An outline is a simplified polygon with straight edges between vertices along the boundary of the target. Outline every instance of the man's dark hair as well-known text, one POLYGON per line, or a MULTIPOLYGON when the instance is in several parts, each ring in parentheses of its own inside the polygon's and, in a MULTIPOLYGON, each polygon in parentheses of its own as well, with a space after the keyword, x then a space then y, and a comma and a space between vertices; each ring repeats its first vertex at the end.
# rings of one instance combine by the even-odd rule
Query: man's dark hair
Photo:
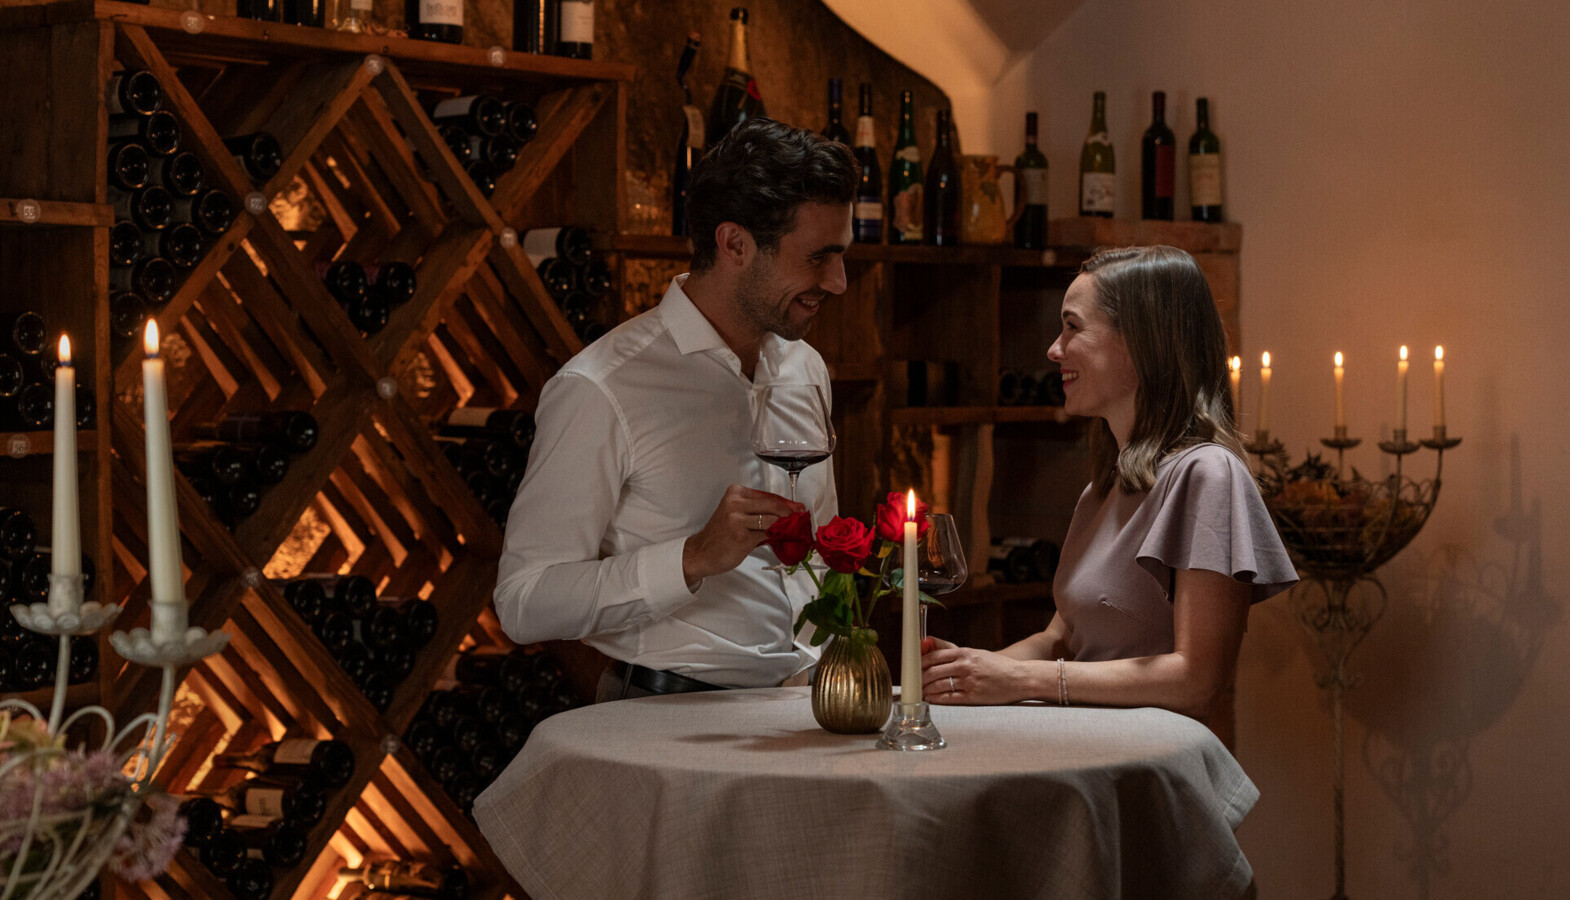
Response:
POLYGON ((843 144, 762 116, 741 122, 694 167, 689 183, 687 205, 688 228, 694 247, 692 271, 706 271, 717 261, 716 229, 722 222, 733 221, 749 231, 760 250, 772 253, 794 223, 798 207, 803 203, 852 204, 861 173, 852 151, 843 144))

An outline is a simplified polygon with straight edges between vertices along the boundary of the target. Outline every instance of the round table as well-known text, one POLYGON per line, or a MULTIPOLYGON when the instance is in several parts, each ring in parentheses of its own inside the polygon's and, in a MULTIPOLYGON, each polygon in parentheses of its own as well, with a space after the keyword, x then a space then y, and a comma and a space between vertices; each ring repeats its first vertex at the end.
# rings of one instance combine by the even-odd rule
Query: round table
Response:
POLYGON ((1215 735, 1192 719, 1158 709, 1063 708, 1032 704, 998 707, 933 707, 933 720, 948 742, 947 749, 919 753, 878 751, 874 736, 835 736, 816 726, 805 687, 669 695, 602 704, 557 715, 539 724, 520 754, 474 804, 474 817, 499 857, 534 900, 611 900, 626 897, 717 898, 1123 897, 1226 898, 1241 896, 1252 875, 1233 833, 1259 793, 1215 735))

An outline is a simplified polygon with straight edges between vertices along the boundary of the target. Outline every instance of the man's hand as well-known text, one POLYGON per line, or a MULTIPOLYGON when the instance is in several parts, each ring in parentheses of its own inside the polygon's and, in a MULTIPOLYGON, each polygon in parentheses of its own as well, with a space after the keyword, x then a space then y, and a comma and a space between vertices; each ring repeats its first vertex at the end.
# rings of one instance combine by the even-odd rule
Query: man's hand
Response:
POLYGON ((710 576, 730 571, 740 564, 763 540, 767 528, 781 517, 805 510, 805 506, 772 493, 734 484, 728 487, 717 508, 701 531, 688 538, 684 546, 682 559, 684 580, 690 585, 710 576))

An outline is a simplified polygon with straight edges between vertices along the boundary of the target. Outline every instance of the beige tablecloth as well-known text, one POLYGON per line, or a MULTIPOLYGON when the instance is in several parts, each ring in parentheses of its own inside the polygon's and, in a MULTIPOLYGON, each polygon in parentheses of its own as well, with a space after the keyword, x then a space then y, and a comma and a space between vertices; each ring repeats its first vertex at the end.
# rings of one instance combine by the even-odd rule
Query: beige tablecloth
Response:
POLYGON ((933 719, 950 746, 937 752, 899 753, 874 749, 874 736, 838 736, 822 731, 812 719, 807 687, 662 696, 603 704, 554 716, 537 727, 520 755, 478 799, 473 812, 483 833, 519 883, 537 900, 610 900, 635 897, 702 898, 1232 898, 1241 895, 1252 873, 1232 833, 1259 796, 1256 788, 1208 728, 1167 711, 1022 706, 975 708, 933 707, 933 719))

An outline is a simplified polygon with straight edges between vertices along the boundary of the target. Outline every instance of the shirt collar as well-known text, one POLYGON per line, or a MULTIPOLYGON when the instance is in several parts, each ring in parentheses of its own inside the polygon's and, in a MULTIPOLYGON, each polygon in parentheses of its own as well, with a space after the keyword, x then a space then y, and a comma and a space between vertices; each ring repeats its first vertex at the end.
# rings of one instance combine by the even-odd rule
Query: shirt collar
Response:
MULTIPOLYGON (((679 351, 684 355, 711 350, 729 351, 729 347, 722 337, 685 292, 683 286, 689 275, 681 274, 673 279, 659 306, 660 314, 679 351)), ((778 375, 789 343, 778 335, 771 333, 764 336, 759 359, 771 379, 778 375)))

